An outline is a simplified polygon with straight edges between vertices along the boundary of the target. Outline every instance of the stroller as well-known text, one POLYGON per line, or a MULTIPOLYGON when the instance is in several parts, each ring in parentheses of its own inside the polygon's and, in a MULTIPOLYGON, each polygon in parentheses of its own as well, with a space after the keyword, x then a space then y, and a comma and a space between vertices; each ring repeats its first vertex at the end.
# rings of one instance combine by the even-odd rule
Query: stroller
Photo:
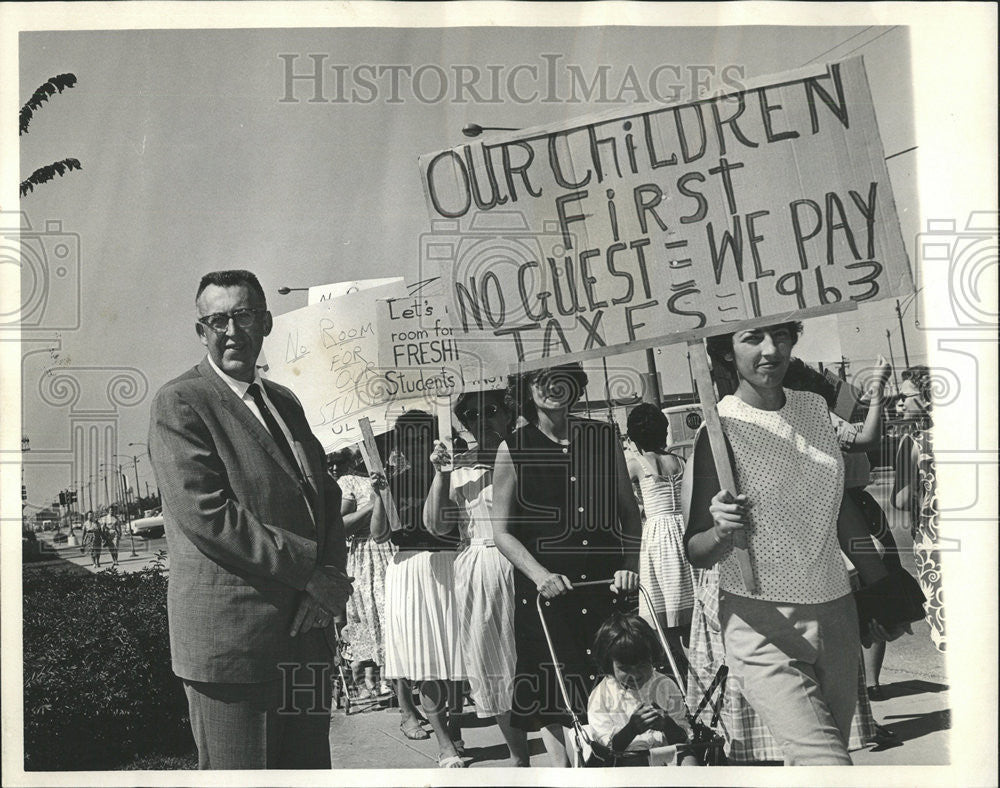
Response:
POLYGON ((377 707, 391 704, 395 697, 392 693, 386 694, 378 694, 370 691, 363 684, 359 686, 354 677, 350 662, 345 655, 346 645, 344 641, 338 639, 334 660, 337 670, 337 674, 334 678, 333 694, 337 710, 343 708, 346 715, 350 715, 353 711, 366 711, 377 707))
MULTIPOLYGON (((689 741, 685 743, 654 748, 648 751, 649 765, 677 765, 685 754, 694 754, 699 765, 723 765, 725 761, 724 747, 725 739, 714 730, 719 725, 724 691, 728 668, 722 665, 708 688, 704 689, 701 703, 694 712, 686 705, 686 717, 691 733, 689 741), (719 696, 712 708, 713 713, 709 726, 703 723, 699 718, 715 693, 716 688, 720 688, 719 696)), ((541 593, 536 597, 536 606, 553 663, 563 701, 572 719, 572 728, 564 729, 568 757, 572 767, 610 767, 627 758, 634 759, 635 753, 617 752, 594 740, 587 726, 582 723, 572 707, 561 668, 543 612, 541 593)), ((654 625, 673 674, 682 690, 685 686, 659 621, 654 618, 654 625)), ((574 588, 603 585, 611 586, 613 579, 574 583, 574 588)), ((639 590, 652 610, 652 602, 646 589, 640 583, 639 590)))

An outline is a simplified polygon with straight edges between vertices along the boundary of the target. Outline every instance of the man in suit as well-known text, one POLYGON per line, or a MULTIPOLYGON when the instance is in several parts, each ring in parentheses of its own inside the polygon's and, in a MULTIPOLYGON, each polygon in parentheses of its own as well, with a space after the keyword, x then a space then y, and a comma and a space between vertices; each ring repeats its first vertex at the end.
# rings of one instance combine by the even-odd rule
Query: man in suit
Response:
POLYGON ((325 472, 325 455, 292 391, 260 378, 255 362, 273 323, 262 288, 252 272, 237 270, 204 275, 196 294, 197 332, 208 353, 197 366, 162 387, 153 402, 149 438, 150 457, 162 496, 170 562, 168 616, 173 670, 184 682, 201 769, 329 768, 330 639, 332 616, 342 613, 352 582, 345 574, 346 550, 338 487, 325 472))

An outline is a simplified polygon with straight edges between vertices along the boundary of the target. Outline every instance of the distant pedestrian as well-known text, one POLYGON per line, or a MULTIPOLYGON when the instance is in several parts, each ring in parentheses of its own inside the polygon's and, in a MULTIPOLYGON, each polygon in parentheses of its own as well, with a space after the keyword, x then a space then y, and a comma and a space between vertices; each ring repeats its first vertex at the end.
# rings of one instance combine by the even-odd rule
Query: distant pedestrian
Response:
POLYGON ((81 546, 81 553, 89 552, 90 554, 92 567, 100 567, 100 561, 103 544, 103 538, 101 526, 94 518, 94 513, 88 510, 83 526, 83 540, 81 546))
POLYGON ((100 535, 112 559, 112 566, 118 567, 118 547, 122 535, 121 522, 116 515, 114 507, 109 507, 107 513, 99 520, 100 530, 100 535))

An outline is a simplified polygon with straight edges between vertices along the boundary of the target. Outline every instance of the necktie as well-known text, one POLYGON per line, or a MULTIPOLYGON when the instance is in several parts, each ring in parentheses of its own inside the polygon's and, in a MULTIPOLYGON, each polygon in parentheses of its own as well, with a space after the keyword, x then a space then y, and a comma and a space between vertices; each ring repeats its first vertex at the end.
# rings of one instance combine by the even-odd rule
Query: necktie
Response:
POLYGON ((280 450, 289 462, 297 477, 302 480, 301 470, 290 446, 281 428, 265 402, 260 388, 255 382, 248 387, 248 392, 251 396, 263 419, 270 434, 280 450))

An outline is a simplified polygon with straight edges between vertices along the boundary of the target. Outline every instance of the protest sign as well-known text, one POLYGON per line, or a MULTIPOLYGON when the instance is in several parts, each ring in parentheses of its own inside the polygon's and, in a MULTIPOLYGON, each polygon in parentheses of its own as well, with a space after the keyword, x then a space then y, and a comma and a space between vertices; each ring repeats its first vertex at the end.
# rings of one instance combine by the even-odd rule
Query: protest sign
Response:
POLYGON ((263 347, 269 362, 268 378, 293 390, 299 398, 312 428, 327 452, 359 442, 358 419, 364 416, 371 420, 375 433, 389 430, 387 404, 390 399, 386 391, 387 380, 378 367, 378 344, 375 332, 376 303, 381 299, 406 296, 406 289, 400 280, 394 283, 369 288, 274 317, 274 326, 263 347))
POLYGON ((376 334, 378 338, 378 364, 387 377, 386 394, 391 399, 449 397, 465 390, 500 389, 506 386, 506 359, 490 354, 499 349, 496 343, 489 343, 477 348, 460 348, 453 335, 446 296, 426 294, 409 286, 413 294, 403 298, 387 299, 376 303, 376 334))
POLYGON ((307 305, 313 305, 337 297, 361 291, 370 288, 399 283, 403 281, 401 277, 385 278, 337 282, 308 288, 307 305))
POLYGON ((460 345, 490 342, 501 347, 496 353, 526 369, 684 341, 744 326, 828 314, 871 301, 911 292, 913 287, 862 59, 856 58, 756 81, 740 91, 640 112, 627 109, 511 134, 422 156, 419 164, 433 229, 422 238, 421 276, 441 275, 446 281, 450 316, 460 345))

